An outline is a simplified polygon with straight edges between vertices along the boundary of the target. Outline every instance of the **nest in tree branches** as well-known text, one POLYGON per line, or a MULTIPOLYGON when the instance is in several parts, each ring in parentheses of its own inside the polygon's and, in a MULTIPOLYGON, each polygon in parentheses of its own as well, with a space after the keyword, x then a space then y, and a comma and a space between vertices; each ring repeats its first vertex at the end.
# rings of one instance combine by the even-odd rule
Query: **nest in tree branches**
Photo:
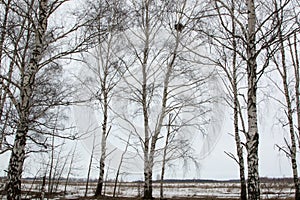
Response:
POLYGON ((174 26, 175 30, 181 32, 183 30, 184 26, 184 25, 180 23, 176 23, 174 26))

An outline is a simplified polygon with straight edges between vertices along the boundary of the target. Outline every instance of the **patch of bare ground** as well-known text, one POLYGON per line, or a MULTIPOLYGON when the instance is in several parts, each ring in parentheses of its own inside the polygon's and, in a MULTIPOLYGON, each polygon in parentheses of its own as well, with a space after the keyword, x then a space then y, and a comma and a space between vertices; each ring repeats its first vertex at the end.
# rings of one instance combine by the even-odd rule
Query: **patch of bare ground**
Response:
MULTIPOLYGON (((66 199, 62 198, 59 200, 146 200, 142 198, 126 197, 111 197, 107 196, 101 197, 96 197, 92 196, 94 197, 79 197, 70 199, 66 199)), ((237 200, 237 198, 225 198, 211 197, 207 196, 207 197, 196 198, 190 197, 186 197, 176 198, 178 197, 170 198, 163 198, 165 199, 155 198, 151 200, 237 200)), ((294 200, 294 198, 268 198, 268 200, 294 200)))
MULTIPOLYGON (((45 199, 74 200, 147 200, 149 199, 144 199, 140 197, 119 197, 103 196, 97 197, 93 196, 85 197, 69 197, 67 198, 63 197, 62 198, 60 193, 56 193, 49 195, 45 194, 45 199)), ((160 199, 162 198, 154 198, 150 200, 238 200, 238 198, 227 198, 221 197, 208 196, 204 197, 178 197, 166 198, 160 199)), ((22 200, 29 200, 36 199, 40 199, 40 195, 39 193, 31 192, 27 192, 27 195, 29 195, 30 193, 31 197, 29 198, 23 197, 22 200)), ((265 200, 294 200, 294 198, 268 198, 265 200)), ((0 197, 1 200, 1 197, 3 194, 3 192, 1 196, 0 197)))

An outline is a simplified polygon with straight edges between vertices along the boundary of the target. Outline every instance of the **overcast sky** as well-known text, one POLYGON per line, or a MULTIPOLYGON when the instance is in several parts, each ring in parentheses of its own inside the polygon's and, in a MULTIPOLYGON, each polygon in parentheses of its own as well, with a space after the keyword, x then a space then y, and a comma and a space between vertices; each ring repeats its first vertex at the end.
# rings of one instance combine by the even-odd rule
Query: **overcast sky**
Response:
MULTIPOLYGON (((210 153, 204 152, 203 148, 196 149, 196 153, 201 157, 205 156, 204 158, 199 160, 200 165, 200 169, 195 169, 192 164, 186 168, 182 168, 182 163, 178 162, 178 165, 173 167, 167 171, 166 178, 183 178, 192 179, 196 178, 209 179, 218 179, 222 180, 227 179, 239 179, 239 171, 237 163, 231 158, 224 153, 224 151, 233 153, 234 155, 236 151, 234 137, 229 133, 232 132, 232 121, 230 121, 230 114, 225 115, 226 119, 223 124, 220 135, 216 137, 217 143, 209 149, 210 153)), ((259 156, 260 176, 265 177, 292 177, 292 172, 290 163, 282 151, 280 153, 275 144, 283 144, 283 137, 282 130, 264 121, 264 127, 260 123, 260 133, 259 156)), ((124 172, 126 170, 130 173, 135 173, 128 179, 136 179, 134 178, 143 179, 143 173, 142 169, 143 164, 141 160, 139 164, 135 163, 139 161, 132 161, 138 166, 133 166, 131 162, 128 166, 124 166, 124 172)), ((108 159, 111 168, 115 168, 118 166, 120 155, 124 147, 115 150, 116 154, 108 159)), ((89 158, 89 152, 87 142, 84 141, 80 143, 83 145, 85 154, 84 158, 89 158)), ((199 137, 194 137, 195 144, 201 146, 203 138, 199 137)), ((109 141, 110 150, 114 150, 116 145, 114 145, 115 139, 111 138, 109 141)), ((153 178, 156 178, 159 173, 160 168, 156 168, 153 178)), ((89 159, 85 159, 86 164, 89 159)))
MULTIPOLYGON (((237 163, 223 152, 236 153, 234 137, 230 134, 233 132, 231 110, 224 110, 224 118, 218 133, 213 135, 210 139, 215 139, 215 143, 208 147, 209 154, 204 150, 201 145, 197 148, 198 143, 203 145, 203 139, 199 136, 194 137, 195 152, 200 157, 207 156, 198 160, 199 164, 199 169, 194 168, 192 165, 182 169, 182 163, 178 163, 178 165, 168 169, 166 178, 184 178, 191 179, 195 178, 208 179, 218 179, 222 180, 229 179, 239 179, 239 171, 237 163)), ((260 131, 259 158, 260 176, 265 177, 292 177, 292 171, 290 162, 283 153, 278 150, 275 144, 284 145, 283 138, 286 134, 279 126, 273 125, 277 123, 275 117, 278 106, 268 103, 266 107, 262 102, 259 111, 259 127, 260 131)), ((92 142, 95 139, 91 136, 83 140, 78 143, 78 147, 80 158, 78 159, 82 170, 77 172, 78 177, 86 177, 88 164, 90 157, 92 142)), ((107 166, 115 170, 118 166, 121 154, 125 146, 121 144, 114 137, 110 137, 108 147, 109 151, 114 151, 108 159, 107 166)), ((131 180, 143 178, 143 163, 135 156, 132 160, 125 163, 123 170, 130 173, 125 177, 131 180)), ((76 121, 77 125, 82 126, 93 128, 91 125, 98 124, 90 110, 80 114, 83 120, 76 121)), ((9 152, 0 156, 0 176, 5 176, 5 171, 8 165, 9 152)), ((38 167, 34 168, 35 161, 29 161, 25 163, 28 169, 38 169, 38 167)), ((36 173, 29 170, 25 171, 24 177, 31 176, 36 173)), ((154 180, 159 173, 159 168, 155 168, 154 180)), ((93 172, 94 177, 98 176, 98 171, 94 167, 93 172)), ((134 152, 131 154, 134 156, 134 152)))
MULTIPOLYGON (((183 169, 181 163, 168 170, 166 178, 186 178, 217 179, 221 180, 228 179, 239 179, 238 166, 235 161, 226 155, 223 151, 235 153, 235 142, 233 136, 229 134, 232 130, 232 123, 230 114, 227 114, 221 129, 222 134, 218 136, 216 145, 209 154, 199 161, 200 165, 199 170, 196 170, 192 165, 183 169)), ((291 166, 289 161, 283 153, 278 151, 276 144, 283 144, 283 134, 281 129, 271 124, 272 120, 265 120, 261 117, 260 130, 260 137, 259 152, 260 158, 259 162, 260 170, 260 176, 267 177, 291 177, 291 166)), ((79 142, 78 149, 79 150, 81 170, 76 172, 79 177, 86 177, 91 148, 93 136, 79 142)), ((130 180, 143 179, 142 162, 136 163, 133 158, 132 162, 128 160, 129 164, 125 164, 123 170, 129 172, 129 174, 123 177, 130 180)), ((115 147, 120 145, 114 145, 116 141, 114 138, 109 139, 108 150, 114 150, 115 154, 108 159, 109 164, 111 169, 116 169, 119 163, 121 151, 125 147, 121 145, 119 149, 115 150, 115 147)), ((5 175, 4 171, 7 167, 9 154, 7 153, 0 156, 1 163, 0 161, 1 176, 5 175)), ((82 117, 88 120, 91 124, 95 123, 94 119, 90 114, 86 113, 82 117)), ((156 168, 153 176, 155 180, 159 173, 159 169, 156 168)), ((201 148, 196 150, 200 157, 206 153, 201 151, 201 148)), ((98 172, 94 167, 93 172, 94 177, 98 176, 98 172)), ((33 172, 29 173, 25 171, 25 177, 35 173, 33 172)), ((273 110, 269 108, 272 112, 267 114, 268 116, 272 115, 273 110)), ((31 162, 31 161, 26 163, 31 165, 35 162, 31 162)), ((196 136, 195 140, 202 139, 196 136)))

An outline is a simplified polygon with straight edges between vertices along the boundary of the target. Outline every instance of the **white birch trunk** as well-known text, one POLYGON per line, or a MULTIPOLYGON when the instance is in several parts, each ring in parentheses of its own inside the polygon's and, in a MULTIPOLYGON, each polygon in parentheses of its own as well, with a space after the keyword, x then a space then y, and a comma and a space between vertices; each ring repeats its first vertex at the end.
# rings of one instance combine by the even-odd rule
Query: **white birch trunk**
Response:
MULTIPOLYGON (((98 57, 99 55, 98 62, 98 74, 101 86, 101 97, 98 99, 103 108, 102 109, 103 114, 102 115, 103 119, 102 124, 101 150, 101 153, 99 165, 99 174, 97 186, 95 194, 95 196, 99 196, 104 195, 103 192, 104 179, 105 169, 105 165, 107 153, 106 154, 107 138, 110 132, 110 128, 108 128, 108 118, 109 100, 109 96, 111 88, 111 84, 109 78, 109 74, 111 58, 110 56, 112 55, 111 51, 113 39, 113 34, 107 37, 109 37, 106 49, 102 51, 103 46, 102 45, 102 41, 103 39, 101 35, 98 36, 98 57), (105 59, 103 59, 102 55, 105 55, 105 59)), ((99 30, 101 30, 100 23, 99 25, 99 30)))
MULTIPOLYGON (((278 27, 279 31, 280 48, 281 58, 281 66, 282 70, 280 70, 280 68, 278 64, 277 63, 278 70, 282 78, 282 80, 284 91, 287 109, 287 115, 289 127, 289 131, 291 143, 291 145, 289 148, 289 153, 291 161, 294 184, 295 190, 295 200, 300 200, 300 188, 298 174, 297 160, 296 157, 297 151, 295 134, 294 127, 293 113, 292 104, 289 87, 287 71, 286 59, 285 50, 281 28, 281 26, 278 27)), ((297 86, 297 82, 296 80, 296 84, 297 86)))
POLYGON ((248 172, 248 200, 260 200, 260 186, 259 182, 258 159, 258 151, 259 137, 257 121, 257 101, 256 97, 257 89, 257 72, 256 49, 256 37, 256 20, 255 7, 254 0, 247 0, 248 12, 248 20, 247 51, 247 65, 248 87, 248 100, 247 104, 248 122, 247 144, 246 144, 248 155, 247 154, 248 172))
POLYGON ((54 140, 55 142, 54 137, 54 132, 53 130, 52 136, 51 147, 51 151, 50 164, 49 168, 48 183, 48 194, 51 194, 53 189, 52 175, 53 171, 54 161, 54 142, 55 144, 54 140))
MULTIPOLYGON (((235 68, 236 63, 234 63, 233 66, 234 66, 233 73, 233 85, 232 83, 233 89, 233 93, 234 103, 233 101, 234 107, 234 131, 238 160, 240 174, 241 190, 241 196, 240 194, 241 200, 245 200, 248 198, 247 197, 245 174, 244 158, 243 153, 243 148, 241 144, 241 140, 240 137, 238 121, 239 115, 239 107, 238 98, 237 83, 236 70, 236 66, 235 68)), ((236 56, 235 52, 234 54, 234 58, 236 56)))
POLYGON ((126 145, 126 146, 121 156, 120 160, 116 174, 115 182, 114 184, 113 197, 117 196, 116 195, 116 192, 118 180, 121 169, 121 168, 125 154, 126 154, 129 146, 129 143, 131 135, 129 135, 126 145))
POLYGON ((104 103, 103 104, 103 115, 102 130, 101 149, 100 166, 100 170, 99 175, 95 196, 99 196, 102 195, 102 192, 104 180, 105 167, 106 151, 106 142, 108 134, 107 128, 108 112, 108 96, 106 86, 105 87, 106 81, 106 76, 105 74, 104 79, 102 85, 103 99, 104 103))
POLYGON ((295 198, 296 200, 300 200, 300 188, 298 175, 298 171, 296 155, 297 151, 296 145, 296 141, 294 129, 293 118, 293 113, 291 105, 290 97, 288 88, 288 84, 286 78, 286 71, 285 67, 283 67, 284 68, 283 70, 285 74, 283 82, 284 82, 284 89, 287 106, 288 111, 287 111, 289 127, 290 131, 290 135, 291 145, 289 149, 290 151, 290 158, 291 160, 293 177, 295 190, 295 198))
MULTIPOLYGON (((297 37, 295 32, 294 39, 294 51, 293 62, 295 79, 296 83, 295 85, 296 105, 297 117, 297 121, 298 141, 298 146, 300 149, 300 142, 299 138, 300 134, 300 99, 299 101, 300 95, 300 89, 299 66, 299 60, 297 46, 297 37)), ((295 187, 295 199, 298 200, 300 199, 300 185, 298 176, 297 163, 296 155, 297 151, 296 147, 292 149, 295 150, 295 157, 293 161, 292 162, 293 171, 295 187)), ((292 139, 290 140, 295 139, 295 135, 294 138, 290 138, 292 139)), ((291 54, 292 55, 293 55, 292 51, 291 54)), ((295 144, 294 144, 295 146, 297 145, 295 144)))
POLYGON ((294 33, 294 37, 293 46, 290 41, 289 43, 290 49, 290 53, 292 58, 294 70, 295 82, 295 92, 296 98, 295 96, 296 102, 297 120, 298 141, 298 146, 300 149, 300 83, 299 66, 300 68, 299 60, 299 56, 297 44, 297 35, 298 34, 294 33))
POLYGON ((38 71, 38 63, 40 62, 44 45, 44 37, 47 27, 47 6, 48 0, 41 0, 39 7, 39 16, 37 28, 35 31, 35 44, 30 61, 28 67, 22 75, 22 85, 20 93, 20 101, 18 110, 19 118, 16 134, 8 168, 7 200, 21 200, 21 181, 24 159, 25 161, 25 156, 26 136, 28 132, 29 126, 30 104, 32 100, 33 89, 36 75, 38 71))
POLYGON ((149 156, 149 146, 150 142, 149 127, 148 103, 147 99, 148 95, 147 90, 147 67, 149 52, 149 48, 150 43, 149 39, 150 35, 150 29, 149 8, 149 3, 147 0, 145 3, 145 36, 145 43, 143 53, 142 74, 143 78, 142 85, 142 105, 143 109, 144 127, 144 136, 145 134, 144 142, 143 147, 144 145, 144 195, 143 199, 152 199, 152 168, 149 156))
MULTIPOLYGON (((2 68, 2 61, 3 53, 4 43, 7 33, 7 23, 11 0, 9 0, 6 5, 5 8, 3 21, 1 21, 1 26, 0 45, 0 71, 2 68)), ((6 91, 4 90, 3 94, 1 91, 0 96, 0 121, 4 121, 6 117, 5 115, 4 117, 4 106, 6 101, 7 95, 6 91)), ((4 136, 5 128, 5 124, 1 131, 0 132, 0 152, 1 152, 5 135, 4 136)))
MULTIPOLYGON (((240 178, 241 189, 240 198, 242 200, 247 200, 247 187, 245 177, 245 168, 244 163, 243 148, 241 144, 241 141, 239 133, 239 107, 238 92, 237 71, 236 61, 237 59, 237 43, 236 38, 233 37, 232 44, 233 42, 233 51, 232 72, 233 70, 232 79, 233 98, 234 120, 234 132, 238 159, 240 178)), ((233 0, 231 1, 232 7, 231 6, 232 15, 231 13, 232 33, 236 35, 235 18, 235 1, 233 0)), ((241 120, 243 120, 242 116, 241 115, 241 120)))
POLYGON ((169 116, 169 120, 167 132, 166 138, 165 145, 163 152, 162 166, 161 170, 160 187, 160 199, 163 199, 164 198, 164 194, 163 185, 165 172, 165 168, 167 161, 167 152, 169 144, 169 141, 171 133, 170 126, 171 128, 171 123, 172 119, 171 118, 171 113, 169 116))

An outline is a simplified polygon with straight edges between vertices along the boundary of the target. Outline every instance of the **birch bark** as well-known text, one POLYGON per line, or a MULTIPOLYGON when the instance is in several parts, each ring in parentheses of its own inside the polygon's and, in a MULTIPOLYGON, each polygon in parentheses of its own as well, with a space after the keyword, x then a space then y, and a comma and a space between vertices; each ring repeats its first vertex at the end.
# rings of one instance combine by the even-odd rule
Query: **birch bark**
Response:
MULTIPOLYGON (((2 62, 3 54, 4 42, 7 35, 7 30, 8 18, 10 10, 10 6, 11 0, 8 0, 6 5, 5 6, 3 19, 1 22, 2 26, 1 24, 0 44, 0 71, 2 68, 2 62)), ((0 93, 0 121, 7 121, 6 117, 4 113, 4 107, 6 100, 7 96, 7 92, 5 91, 0 93)), ((5 125, 4 125, 0 133, 0 154, 3 147, 3 143, 5 136, 4 131, 5 133, 5 125)))
POLYGON ((293 38, 294 38, 293 42, 293 46, 292 44, 290 40, 289 39, 290 54, 291 56, 294 69, 295 83, 295 89, 294 87, 295 93, 295 98, 297 118, 297 122, 298 140, 298 147, 300 148, 300 126, 300 81, 299 68, 300 66, 298 49, 297 42, 297 35, 298 34, 294 33, 293 38))
POLYGON ((48 0, 41 0, 39 4, 38 23, 35 32, 35 42, 34 47, 30 61, 27 68, 23 74, 21 74, 22 79, 20 95, 20 100, 18 109, 19 119, 16 134, 12 151, 9 163, 8 172, 7 195, 7 200, 21 200, 21 180, 23 165, 25 158, 26 135, 27 135, 29 128, 29 120, 30 108, 32 100, 33 89, 36 75, 38 71, 38 65, 41 59, 44 46, 44 38, 47 27, 48 5, 48 0))
MULTIPOLYGON (((245 168, 244 163, 243 148, 241 144, 240 134, 239 127, 239 102, 238 98, 237 79, 236 56, 236 52, 234 52, 233 57, 233 75, 232 79, 233 99, 234 119, 234 131, 238 160, 240 176, 241 186, 241 195, 240 193, 241 200, 246 200, 247 198, 247 189, 245 177, 245 168)), ((235 49, 235 47, 236 41, 234 40, 233 44, 235 49)))
POLYGON ((259 137, 257 121, 257 99, 256 95, 257 91, 257 76, 256 45, 256 23, 255 4, 254 0, 247 0, 248 15, 247 36, 247 67, 248 89, 247 109, 248 121, 248 132, 246 136, 247 141, 246 146, 248 154, 247 156, 248 170, 248 200, 260 200, 259 170, 258 172, 258 151, 259 137))
MULTIPOLYGON (((243 147, 242 148, 239 130, 239 108, 238 91, 237 70, 237 42, 235 37, 234 36, 232 41, 233 47, 233 51, 232 70, 233 74, 232 75, 232 80, 233 98, 234 120, 234 131, 235 135, 236 147, 238 158, 239 170, 240 174, 241 190, 240 196, 241 200, 247 200, 247 187, 245 177, 245 168, 244 164, 243 147)), ((235 10, 235 1, 233 0, 231 2, 232 5, 231 10, 232 33, 236 35, 235 18, 235 14, 234 16, 235 10)), ((243 120, 242 118, 241 116, 241 120, 243 120)))
MULTIPOLYGON (((298 143, 300 149, 300 142, 299 138, 300 132, 300 102, 299 100, 300 96, 299 87, 300 83, 299 72, 299 63, 297 47, 296 36, 295 34, 294 48, 295 52, 295 62, 293 63, 294 67, 295 77, 296 84, 295 85, 296 104, 297 116, 297 121, 298 139, 298 143)), ((295 150, 295 159, 292 161, 296 163, 295 164, 292 164, 293 170, 294 179, 295 187, 295 199, 298 200, 300 199, 300 185, 298 176, 298 172, 296 156, 297 150, 295 146, 295 148, 292 149, 295 150), (296 164, 296 167, 295 165, 296 164)), ((295 135, 294 138, 290 138, 292 139, 290 140, 295 139, 295 135)), ((296 144, 291 144, 294 145, 296 146, 296 144)))
POLYGON ((145 29, 145 37, 143 54, 142 71, 142 103, 143 111, 144 131, 144 135, 145 135, 143 148, 144 146, 144 181, 145 179, 144 186, 144 199, 152 199, 152 168, 153 168, 149 155, 149 145, 150 143, 149 124, 148 103, 147 98, 148 98, 147 87, 147 68, 149 52, 150 44, 150 27, 149 6, 149 1, 145 1, 145 25, 144 23, 145 29))
POLYGON ((160 199, 164 199, 164 194, 163 185, 165 173, 165 171, 167 160, 167 152, 169 144, 169 142, 171 134, 171 126, 172 120, 172 116, 170 113, 169 118, 169 120, 167 130, 167 132, 165 144, 163 151, 163 155, 161 171, 160 189, 160 199))
POLYGON ((106 85, 106 74, 102 83, 103 101, 103 115, 102 130, 101 149, 100 166, 100 170, 99 175, 95 196, 100 196, 102 193, 103 186, 104 180, 105 161, 106 157, 106 142, 108 134, 107 128, 108 112, 108 97, 106 85))

